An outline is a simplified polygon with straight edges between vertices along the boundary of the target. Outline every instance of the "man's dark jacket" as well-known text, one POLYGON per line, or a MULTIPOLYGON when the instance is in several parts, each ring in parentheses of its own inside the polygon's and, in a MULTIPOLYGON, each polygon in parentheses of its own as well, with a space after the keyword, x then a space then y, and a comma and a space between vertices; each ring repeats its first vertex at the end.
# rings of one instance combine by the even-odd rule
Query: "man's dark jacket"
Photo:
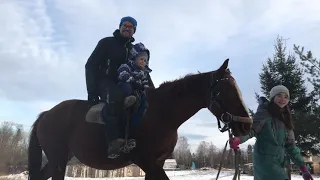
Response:
MULTIPOLYGON (((132 42, 134 42, 134 38, 129 39, 122 37, 119 30, 115 30, 112 37, 106 37, 100 40, 92 53, 89 58, 85 66, 87 90, 89 96, 99 96, 99 83, 105 79, 109 79, 116 83, 118 75, 117 70, 121 64, 126 63, 130 54, 132 47, 132 42)), ((151 87, 155 87, 154 86, 149 76, 151 83, 151 87)))

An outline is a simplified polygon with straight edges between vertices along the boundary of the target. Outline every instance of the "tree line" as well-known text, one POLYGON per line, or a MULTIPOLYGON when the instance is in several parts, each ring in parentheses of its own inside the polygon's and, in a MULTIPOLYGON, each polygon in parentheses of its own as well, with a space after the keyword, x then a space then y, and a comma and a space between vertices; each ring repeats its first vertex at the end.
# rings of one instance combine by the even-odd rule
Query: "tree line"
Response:
POLYGON ((0 127, 0 174, 3 173, 9 173, 22 172, 20 171, 26 169, 27 162, 27 158, 28 138, 27 133, 23 131, 22 127, 23 126, 8 122, 3 122, 0 127))
MULTIPOLYGON (((223 157, 223 149, 218 148, 211 142, 201 141, 193 154, 191 151, 190 146, 188 142, 188 138, 184 136, 180 136, 178 140, 177 144, 173 153, 173 158, 176 159, 178 168, 183 169, 189 169, 192 167, 192 163, 195 163, 196 168, 208 167, 209 168, 218 168, 221 162, 224 168, 234 168, 234 163, 235 158, 234 151, 227 147, 227 148, 225 153, 223 157)), ((252 145, 248 145, 247 149, 240 149, 240 165, 242 166, 248 163, 252 163, 252 157, 253 149, 252 145)))

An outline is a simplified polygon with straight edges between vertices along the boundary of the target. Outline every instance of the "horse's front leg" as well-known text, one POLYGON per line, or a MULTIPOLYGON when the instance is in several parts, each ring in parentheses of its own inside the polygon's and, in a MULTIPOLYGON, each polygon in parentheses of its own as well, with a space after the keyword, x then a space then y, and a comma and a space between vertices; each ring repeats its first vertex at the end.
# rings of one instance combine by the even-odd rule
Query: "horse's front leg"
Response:
POLYGON ((134 163, 137 164, 145 173, 145 180, 169 180, 169 179, 165 172, 162 165, 161 167, 158 162, 157 164, 156 158, 152 157, 145 156, 140 158, 134 163))

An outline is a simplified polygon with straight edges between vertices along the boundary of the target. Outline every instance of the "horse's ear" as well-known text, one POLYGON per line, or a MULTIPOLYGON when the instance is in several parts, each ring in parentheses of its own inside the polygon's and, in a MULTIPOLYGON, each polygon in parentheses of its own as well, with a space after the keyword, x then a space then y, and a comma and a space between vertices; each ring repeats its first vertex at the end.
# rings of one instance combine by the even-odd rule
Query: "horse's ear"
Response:
POLYGON ((219 69, 220 72, 225 72, 228 67, 229 58, 228 60, 227 58, 219 69))

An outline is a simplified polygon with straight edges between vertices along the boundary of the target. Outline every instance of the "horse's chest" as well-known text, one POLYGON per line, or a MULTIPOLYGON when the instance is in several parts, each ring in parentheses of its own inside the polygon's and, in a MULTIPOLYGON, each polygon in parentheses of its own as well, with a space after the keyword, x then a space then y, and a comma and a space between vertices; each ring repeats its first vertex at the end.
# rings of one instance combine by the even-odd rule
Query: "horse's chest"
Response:
POLYGON ((146 143, 147 149, 154 151, 149 153, 156 153, 156 154, 168 152, 174 151, 173 150, 175 146, 177 141, 177 137, 174 135, 169 136, 167 135, 162 135, 158 134, 160 135, 154 136, 154 137, 149 139, 146 143))

